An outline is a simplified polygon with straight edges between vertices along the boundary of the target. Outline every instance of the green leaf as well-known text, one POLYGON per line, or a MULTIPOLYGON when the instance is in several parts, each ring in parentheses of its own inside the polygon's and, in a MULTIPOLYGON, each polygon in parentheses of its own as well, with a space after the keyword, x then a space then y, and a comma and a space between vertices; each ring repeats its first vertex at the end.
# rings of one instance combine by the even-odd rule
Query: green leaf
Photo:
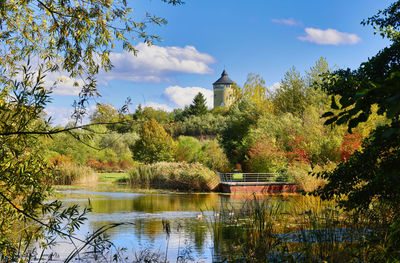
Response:
POLYGON ((333 95, 331 98, 331 108, 334 109, 338 110, 339 108, 335 100, 335 98, 333 95))
POLYGON ((334 113, 332 112, 326 112, 320 117, 323 118, 329 117, 334 115, 334 113))
POLYGON ((346 115, 337 120, 336 124, 339 125, 343 124, 347 122, 349 118, 349 115, 346 115))
POLYGON ((329 125, 333 123, 337 120, 338 117, 334 117, 330 119, 329 119, 323 123, 325 124, 323 125, 329 125))

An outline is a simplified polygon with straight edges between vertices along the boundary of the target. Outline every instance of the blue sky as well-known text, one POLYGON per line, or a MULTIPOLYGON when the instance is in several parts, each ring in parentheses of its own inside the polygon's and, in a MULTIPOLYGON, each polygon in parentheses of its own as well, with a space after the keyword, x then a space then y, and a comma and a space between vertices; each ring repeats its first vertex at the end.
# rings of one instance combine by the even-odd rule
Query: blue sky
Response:
MULTIPOLYGON (((245 82, 248 73, 258 73, 264 78, 268 86, 277 85, 290 67, 294 66, 302 73, 310 68, 321 57, 325 57, 332 67, 347 68, 355 68, 389 43, 374 34, 370 26, 363 26, 359 23, 365 18, 372 16, 380 9, 387 7, 391 1, 383 0, 322 1, 310 0, 303 1, 287 0, 256 0, 250 1, 230 0, 187 0, 183 6, 170 6, 158 0, 129 1, 138 17, 142 17, 146 11, 168 19, 168 25, 160 27, 151 26, 147 30, 160 36, 163 40, 150 47, 140 43, 135 43, 140 52, 137 58, 118 49, 111 57, 115 67, 113 71, 99 75, 99 90, 103 96, 92 101, 92 107, 98 102, 107 102, 120 107, 128 96, 132 99, 132 111, 140 104, 171 110, 189 104, 194 96, 201 90, 209 100, 209 106, 212 106, 212 83, 218 78, 225 67, 230 77, 241 86, 245 82)), ((67 81, 54 90, 53 103, 47 107, 48 113, 54 117, 54 123, 65 124, 72 109, 71 105, 76 98, 77 89, 71 86, 71 81, 67 81)))

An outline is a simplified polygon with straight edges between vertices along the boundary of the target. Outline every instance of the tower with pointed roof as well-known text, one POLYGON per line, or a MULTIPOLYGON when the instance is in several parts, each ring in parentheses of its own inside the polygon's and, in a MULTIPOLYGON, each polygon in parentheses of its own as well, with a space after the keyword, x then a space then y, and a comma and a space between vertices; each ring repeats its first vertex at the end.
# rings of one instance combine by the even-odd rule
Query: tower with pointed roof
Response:
POLYGON ((234 99, 233 94, 233 90, 232 86, 234 83, 228 76, 228 75, 225 69, 224 70, 221 75, 221 76, 217 81, 213 83, 214 97, 214 108, 216 108, 220 106, 224 106, 228 107, 232 104, 234 99))

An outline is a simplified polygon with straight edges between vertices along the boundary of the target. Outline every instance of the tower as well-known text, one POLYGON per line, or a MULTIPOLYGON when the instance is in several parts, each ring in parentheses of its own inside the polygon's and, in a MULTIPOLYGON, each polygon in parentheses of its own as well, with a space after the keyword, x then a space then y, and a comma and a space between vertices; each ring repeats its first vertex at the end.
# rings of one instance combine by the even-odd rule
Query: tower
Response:
POLYGON ((220 106, 224 106, 229 107, 233 102, 233 91, 232 86, 234 82, 228 77, 228 75, 225 70, 224 70, 221 75, 221 76, 217 81, 213 83, 214 97, 214 108, 216 108, 220 106))

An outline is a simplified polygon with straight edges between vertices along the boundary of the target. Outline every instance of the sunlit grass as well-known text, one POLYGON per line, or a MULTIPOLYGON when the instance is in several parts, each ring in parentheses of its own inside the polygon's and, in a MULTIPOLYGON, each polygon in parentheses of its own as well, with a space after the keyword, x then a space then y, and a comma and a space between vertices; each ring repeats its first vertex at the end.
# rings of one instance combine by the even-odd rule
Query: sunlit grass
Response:
POLYGON ((98 179, 99 177, 99 182, 106 183, 124 183, 128 181, 129 179, 129 174, 127 173, 97 173, 98 179))

